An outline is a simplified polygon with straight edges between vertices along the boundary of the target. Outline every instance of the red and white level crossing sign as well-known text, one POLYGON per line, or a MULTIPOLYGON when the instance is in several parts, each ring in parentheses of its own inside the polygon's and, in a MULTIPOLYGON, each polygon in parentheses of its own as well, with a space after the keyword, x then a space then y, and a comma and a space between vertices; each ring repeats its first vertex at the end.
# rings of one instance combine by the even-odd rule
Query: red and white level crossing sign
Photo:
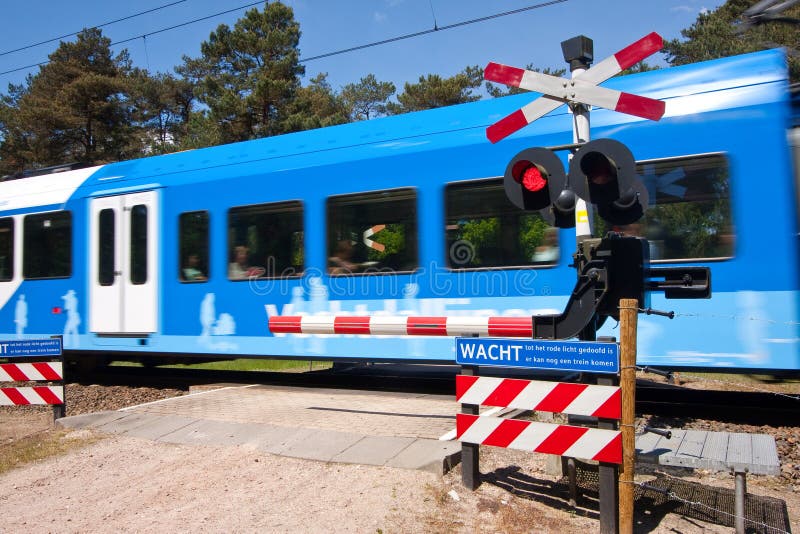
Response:
POLYGON ((598 417, 612 419, 621 419, 621 397, 620 388, 616 386, 591 385, 574 383, 566 383, 456 375, 456 401, 466 404, 507 407, 509 408, 598 417))
POLYGON ((62 362, 40 362, 38 363, 0 364, 0 382, 49 381, 57 381, 63 379, 62 362))
MULTIPOLYGON (((57 386, 13 387, 0 388, 0 405, 53 405, 64 404, 64 388, 62 384, 57 386)), ((0 364, 0 382, 56 381, 63 380, 63 367, 62 362, 37 362, 39 363, 0 364)))
POLYGON ((487 128, 487 137, 493 144, 508 136, 565 103, 583 103, 617 111, 653 120, 659 120, 665 112, 665 102, 615 90, 599 87, 597 85, 644 59, 662 48, 663 42, 661 36, 653 32, 593 66, 570 80, 492 62, 487 65, 484 76, 487 80, 542 93, 544 95, 487 128))
POLYGON ((18 387, 0 388, 0 406, 9 405, 54 405, 63 404, 64 400, 63 386, 38 386, 36 387, 18 387))
POLYGON ((456 417, 456 428, 457 438, 463 442, 494 446, 613 463, 622 463, 622 439, 619 431, 572 426, 471 415, 458 413, 456 417))

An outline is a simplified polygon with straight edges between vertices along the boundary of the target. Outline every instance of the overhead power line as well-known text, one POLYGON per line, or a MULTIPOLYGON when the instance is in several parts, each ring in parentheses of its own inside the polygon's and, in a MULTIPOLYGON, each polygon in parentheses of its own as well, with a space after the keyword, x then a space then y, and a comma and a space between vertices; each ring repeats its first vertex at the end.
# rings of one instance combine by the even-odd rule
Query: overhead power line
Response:
MULTIPOLYGON (((552 0, 549 1, 517 9, 494 14, 438 27, 435 21, 433 28, 378 41, 300 59, 299 63, 303 63, 315 60, 400 41, 424 35, 456 28, 524 12, 565 2, 569 0, 552 0)), ((263 3, 264 0, 259 1, 203 17, 202 17, 119 41, 114 42, 109 46, 115 46, 161 33, 243 9, 263 3)), ((0 76, 48 64, 49 60, 38 63, 1 72, 0 76)))
MULTIPOLYGON (((186 1, 188 0, 179 0, 144 11, 139 12, 122 18, 117 19, 97 25, 91 26, 93 27, 100 28, 137 17, 142 15, 151 13, 186 1)), ((0 52, 0 56, 3 56, 45 44, 57 41, 69 37, 77 35, 81 31, 76 31, 57 37, 52 38, 47 40, 27 45, 11 50, 0 52)))
MULTIPOLYGON (((185 26, 206 20, 263 3, 264 0, 260 0, 248 4, 231 9, 206 16, 194 19, 175 25, 157 30, 119 41, 111 43, 110 46, 115 46, 132 41, 140 39, 146 39, 146 37, 154 35, 185 26)), ((2 72, 0 72, 0 75, 4 75, 25 70, 39 66, 48 65, 49 59, 41 62, 25 66, 2 72)))
POLYGON ((114 46, 128 42, 158 34, 185 26, 213 18, 236 11, 264 3, 264 0, 260 0, 242 6, 199 18, 188 21, 182 23, 130 38, 112 43, 111 46, 114 46))
POLYGON ((455 28, 523 12, 565 2, 568 0, 554 0, 550 1, 513 10, 455 23, 439 27, 434 20, 434 27, 426 30, 407 34, 387 39, 349 48, 300 59, 301 63, 338 55, 381 45, 391 43, 424 35, 455 28))

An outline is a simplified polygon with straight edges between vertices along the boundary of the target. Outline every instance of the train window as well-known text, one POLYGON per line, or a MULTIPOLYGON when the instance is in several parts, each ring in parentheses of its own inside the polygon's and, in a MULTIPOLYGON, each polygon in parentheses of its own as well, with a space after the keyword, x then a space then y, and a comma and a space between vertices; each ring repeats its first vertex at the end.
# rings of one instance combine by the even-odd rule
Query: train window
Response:
POLYGON ((70 211, 62 211, 25 216, 23 223, 24 236, 23 243, 23 278, 28 279, 39 279, 69 277, 71 273, 72 235, 72 219, 70 211))
POLYGON ((327 213, 329 273, 336 275, 382 273, 412 271, 418 267, 416 191, 411 188, 399 189, 330 197, 327 202, 327 213))
POLYGON ((186 282, 200 282, 208 280, 209 272, 209 216, 207 211, 195 211, 181 214, 179 218, 179 259, 180 263, 179 280, 186 282))
POLYGON ((302 275, 304 259, 303 207, 301 201, 288 201, 284 202, 238 207, 230 209, 228 214, 229 276, 230 280, 246 280, 252 278, 283 278, 302 275))
POLYGON ((468 269, 522 266, 544 266, 557 264, 559 256, 558 230, 549 226, 539 213, 522 211, 509 201, 505 193, 502 179, 490 179, 448 184, 445 191, 446 213, 446 262, 450 269, 468 269))
POLYGON ((98 283, 102 286, 108 286, 113 285, 114 281, 116 268, 115 259, 116 244, 115 243, 115 211, 110 208, 100 210, 98 217, 98 283))
POLYGON ((0 282, 12 280, 14 263, 13 255, 14 249, 14 222, 13 218, 9 217, 0 219, 0 282))
POLYGON ((622 227, 610 228, 596 217, 595 235, 602 235, 607 230, 613 229, 648 238, 650 245, 650 254, 653 261, 726 258, 734 256, 734 244, 735 236, 731 205, 728 160, 721 154, 701 155, 637 162, 637 172, 646 185, 649 195, 649 206, 643 218, 636 223, 622 227))
POLYGON ((148 209, 146 205, 135 205, 131 209, 130 248, 130 280, 132 284, 137 285, 146 284, 148 275, 147 269, 148 229, 148 209))

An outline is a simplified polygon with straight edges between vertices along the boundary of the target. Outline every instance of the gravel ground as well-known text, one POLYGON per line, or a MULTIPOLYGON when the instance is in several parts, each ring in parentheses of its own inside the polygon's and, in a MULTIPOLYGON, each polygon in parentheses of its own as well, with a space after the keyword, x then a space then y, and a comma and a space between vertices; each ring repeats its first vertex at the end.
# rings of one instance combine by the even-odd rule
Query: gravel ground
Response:
MULTIPOLYGON (((245 531, 294 532, 568 532, 597 531, 597 513, 580 507, 576 513, 564 504, 563 489, 546 473, 544 456, 492 448, 481 448, 482 487, 471 493, 461 486, 459 468, 440 478, 423 472, 354 465, 330 464, 279 457, 239 447, 193 447, 155 443, 124 437, 112 437, 72 451, 66 456, 42 460, 0 475, 0 531, 116 532, 191 529, 201 532, 245 531)), ((800 435, 796 428, 731 425, 710 421, 645 419, 653 426, 681 426, 689 428, 768 433, 776 438, 783 467, 782 477, 748 477, 749 493, 785 501, 793 530, 800 530, 800 435)), ((179 390, 67 385, 68 415, 115 409, 187 393, 179 390)), ((703 521, 703 517, 670 505, 651 505, 645 512, 637 500, 636 532, 730 532, 730 528, 703 521)), ((0 445, 50 429, 51 409, 38 407, 0 408, 0 445)), ((681 485, 696 484, 731 489, 734 483, 730 474, 680 470, 659 473, 649 467, 637 475, 637 481, 674 481, 673 492, 681 485)), ((72 432, 62 439, 84 439, 86 432, 72 432)))

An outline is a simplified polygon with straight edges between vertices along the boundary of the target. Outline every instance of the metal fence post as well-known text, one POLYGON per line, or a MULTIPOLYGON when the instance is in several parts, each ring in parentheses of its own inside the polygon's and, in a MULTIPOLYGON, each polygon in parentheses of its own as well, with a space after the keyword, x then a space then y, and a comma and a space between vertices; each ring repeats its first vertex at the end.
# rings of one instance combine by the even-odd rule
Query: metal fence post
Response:
MULTIPOLYGON (((462 481, 463 485, 471 490, 475 490, 480 484, 479 455, 479 444, 462 443, 461 455, 462 469, 462 481)), ((479 405, 467 404, 461 404, 461 413, 472 415, 479 415, 479 405)), ((461 366, 461 375, 472 376, 477 375, 478 370, 478 366, 461 366)))

